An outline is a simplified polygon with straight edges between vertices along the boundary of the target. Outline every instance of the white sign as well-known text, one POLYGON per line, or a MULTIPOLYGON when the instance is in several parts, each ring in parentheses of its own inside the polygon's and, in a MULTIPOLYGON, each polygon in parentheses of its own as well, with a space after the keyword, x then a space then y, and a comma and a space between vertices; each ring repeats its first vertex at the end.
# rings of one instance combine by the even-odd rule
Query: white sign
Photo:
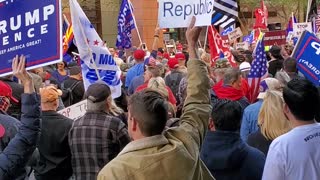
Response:
POLYGON ((165 41, 169 41, 170 39, 170 34, 163 34, 163 40, 165 41))
POLYGON ((80 118, 85 115, 87 107, 87 100, 84 100, 78 103, 68 107, 62 110, 61 110, 57 112, 73 120, 79 119, 80 118))
POLYGON ((296 37, 300 37, 305 30, 306 30, 312 33, 313 32, 312 30, 312 26, 311 22, 306 22, 308 23, 293 23, 293 28, 294 34, 296 37))
POLYGON ((250 49, 249 48, 249 46, 248 42, 242 42, 240 43, 236 43, 236 49, 241 49, 239 48, 246 50, 250 49))
POLYGON ((158 20, 160 28, 173 28, 188 27, 190 23, 192 17, 195 16, 196 18, 196 22, 195 26, 206 26, 211 25, 211 21, 213 12, 213 6, 214 0, 158 0, 159 5, 158 14, 158 20))
POLYGON ((243 34, 240 28, 239 27, 237 28, 228 34, 228 39, 229 37, 230 42, 234 42, 234 41, 242 36, 243 36, 243 34))

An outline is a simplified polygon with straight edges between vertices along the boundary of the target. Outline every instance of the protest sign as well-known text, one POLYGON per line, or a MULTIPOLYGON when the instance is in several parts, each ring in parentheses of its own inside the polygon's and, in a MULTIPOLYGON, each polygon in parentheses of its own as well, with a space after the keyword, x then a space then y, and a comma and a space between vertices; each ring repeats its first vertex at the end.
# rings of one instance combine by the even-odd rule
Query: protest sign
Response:
POLYGON ((11 74, 12 69, 11 68, 12 60, 15 55, 25 55, 27 63, 27 70, 38 67, 56 63, 62 60, 62 49, 61 8, 61 4, 59 0, 36 1, 32 0, 15 1, 11 0, 2 0, 0 3, 0 57, 1 61, 0 66, 0 74, 3 76, 11 74))
POLYGON ((234 31, 234 26, 229 26, 228 28, 224 29, 221 33, 222 36, 227 36, 230 32, 234 31))
POLYGON ((214 0, 158 0, 159 7, 158 12, 158 20, 160 28, 173 28, 188 27, 190 23, 192 17, 195 16, 197 20, 195 26, 206 26, 211 25, 211 21, 212 17, 214 0))
POLYGON ((294 34, 296 37, 300 37, 303 32, 303 31, 308 30, 306 31, 312 32, 312 26, 311 22, 306 22, 308 23, 293 23, 293 30, 294 34))
POLYGON ((229 37, 230 42, 233 42, 242 36, 243 34, 240 28, 239 27, 237 28, 228 34, 228 39, 229 37))
POLYGON ((288 33, 284 30, 280 31, 275 31, 265 32, 264 41, 265 46, 281 45, 286 44, 286 33, 288 33))
POLYGON ((247 42, 244 42, 240 43, 236 43, 236 49, 241 49, 248 50, 249 48, 249 43, 247 42))
POLYGON ((58 111, 59 114, 63 114, 62 115, 71 119, 74 120, 81 118, 86 112, 87 104, 87 100, 84 100, 78 103, 68 107, 62 110, 58 111))
POLYGON ((165 41, 169 41, 170 39, 170 34, 163 34, 163 40, 165 41))
POLYGON ((320 54, 320 41, 316 36, 311 33, 307 31, 304 31, 299 40, 293 52, 292 58, 293 56, 297 61, 297 66, 299 71, 304 74, 306 78, 312 82, 317 86, 319 86, 320 84, 320 60, 319 62, 320 54))

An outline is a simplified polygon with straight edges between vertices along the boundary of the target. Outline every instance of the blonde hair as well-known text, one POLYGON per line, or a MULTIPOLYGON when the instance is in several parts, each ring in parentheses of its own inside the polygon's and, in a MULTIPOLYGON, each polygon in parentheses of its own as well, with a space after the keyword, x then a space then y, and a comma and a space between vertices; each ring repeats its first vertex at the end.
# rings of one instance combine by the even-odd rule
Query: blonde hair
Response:
POLYGON ((159 93, 167 99, 168 99, 168 90, 167 90, 165 82, 162 77, 154 77, 150 79, 148 83, 148 88, 158 92, 159 93))
POLYGON ((107 100, 108 102, 108 109, 110 113, 114 116, 118 116, 124 113, 123 109, 122 109, 116 105, 116 104, 111 96, 109 96, 107 100))
POLYGON ((264 97, 262 106, 259 115, 258 119, 258 123, 260 127, 261 132, 264 137, 269 140, 273 140, 278 137, 288 132, 291 128, 289 122, 285 116, 283 112, 283 105, 284 103, 282 97, 281 92, 277 91, 272 91, 268 90, 265 97, 264 97))

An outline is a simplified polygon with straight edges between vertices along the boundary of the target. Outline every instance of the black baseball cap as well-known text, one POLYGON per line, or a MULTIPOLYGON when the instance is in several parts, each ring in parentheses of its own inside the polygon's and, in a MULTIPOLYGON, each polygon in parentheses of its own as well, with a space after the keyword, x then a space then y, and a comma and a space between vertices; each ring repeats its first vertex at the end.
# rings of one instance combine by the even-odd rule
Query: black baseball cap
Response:
POLYGON ((86 99, 90 100, 91 102, 96 103, 101 102, 105 100, 111 95, 111 91, 109 86, 104 82, 100 81, 101 82, 97 82, 89 86, 87 90, 85 95, 86 99))

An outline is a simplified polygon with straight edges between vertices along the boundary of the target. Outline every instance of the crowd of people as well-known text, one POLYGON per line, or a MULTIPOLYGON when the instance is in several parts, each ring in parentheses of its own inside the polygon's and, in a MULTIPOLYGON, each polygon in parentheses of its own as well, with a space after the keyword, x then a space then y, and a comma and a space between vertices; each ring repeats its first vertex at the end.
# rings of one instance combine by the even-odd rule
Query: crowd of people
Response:
POLYGON ((231 51, 239 67, 231 67, 228 59, 220 58, 212 65, 209 48, 199 50, 197 46, 201 28, 194 27, 195 21, 194 17, 186 33, 187 43, 176 49, 163 49, 158 47, 160 32, 159 28, 155 29, 154 42, 150 51, 140 47, 135 47, 126 52, 112 48, 108 49, 122 72, 121 78, 123 82, 122 95, 113 100, 110 88, 104 81, 98 81, 84 90, 80 62, 62 62, 55 65, 34 69, 27 72, 25 68, 25 56, 13 58, 13 75, 1 78, 0 87, 0 180, 10 179, 65 180, 73 179, 82 180, 133 179, 176 180, 180 179, 205 180, 213 179, 222 180, 241 179, 245 180, 320 179, 320 152, 318 147, 320 140, 320 130, 319 119, 320 101, 318 89, 298 72, 296 60, 290 57, 293 47, 288 45, 282 47, 274 46, 267 52, 269 77, 260 81, 260 92, 256 101, 250 93, 247 78, 252 66, 254 43, 249 50, 237 49, 231 51), (75 120, 71 120, 57 112, 83 100, 87 100, 87 108, 84 116, 75 120))

